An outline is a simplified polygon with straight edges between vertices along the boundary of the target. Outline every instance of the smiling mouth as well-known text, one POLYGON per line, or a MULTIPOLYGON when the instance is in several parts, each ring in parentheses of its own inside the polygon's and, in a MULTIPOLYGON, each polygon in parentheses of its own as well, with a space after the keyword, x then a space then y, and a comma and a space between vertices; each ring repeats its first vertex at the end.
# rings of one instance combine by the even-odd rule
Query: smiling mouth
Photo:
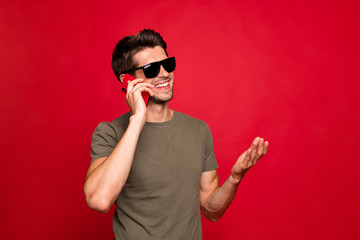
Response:
POLYGON ((169 82, 164 82, 166 83, 160 83, 155 85, 156 88, 161 88, 168 87, 169 86, 169 82))

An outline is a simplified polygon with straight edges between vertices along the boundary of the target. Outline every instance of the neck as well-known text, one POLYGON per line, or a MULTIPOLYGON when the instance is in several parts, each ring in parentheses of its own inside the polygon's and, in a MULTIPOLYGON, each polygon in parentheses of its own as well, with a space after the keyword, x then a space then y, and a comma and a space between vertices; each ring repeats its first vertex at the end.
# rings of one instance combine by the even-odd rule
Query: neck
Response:
POLYGON ((159 104, 151 102, 150 101, 147 107, 147 122, 165 122, 171 120, 171 119, 173 115, 173 110, 170 109, 168 105, 168 103, 159 104))

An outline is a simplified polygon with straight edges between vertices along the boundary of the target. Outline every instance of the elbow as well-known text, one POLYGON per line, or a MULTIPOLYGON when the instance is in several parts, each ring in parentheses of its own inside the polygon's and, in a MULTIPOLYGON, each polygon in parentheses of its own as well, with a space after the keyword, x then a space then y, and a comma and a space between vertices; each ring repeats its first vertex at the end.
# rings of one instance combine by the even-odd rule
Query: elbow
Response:
POLYGON ((218 218, 207 218, 210 222, 215 223, 220 219, 218 218))
POLYGON ((218 221, 219 219, 220 221, 221 216, 217 216, 219 217, 214 218, 213 217, 210 221, 214 223, 218 221))
POLYGON ((102 194, 90 192, 86 187, 86 184, 84 187, 84 191, 86 202, 89 208, 101 213, 107 213, 110 209, 111 205, 111 201, 106 198, 107 197, 100 195, 102 194))
POLYGON ((210 222, 214 223, 218 221, 221 217, 222 216, 217 216, 213 215, 215 216, 205 216, 210 222))
POLYGON ((110 206, 111 206, 109 201, 104 198, 91 196, 86 196, 86 200, 88 207, 98 212, 102 213, 106 213, 110 210, 110 206))
POLYGON ((224 213, 222 212, 211 212, 204 209, 202 209, 202 213, 205 218, 211 222, 215 223, 216 222, 221 218, 224 213))

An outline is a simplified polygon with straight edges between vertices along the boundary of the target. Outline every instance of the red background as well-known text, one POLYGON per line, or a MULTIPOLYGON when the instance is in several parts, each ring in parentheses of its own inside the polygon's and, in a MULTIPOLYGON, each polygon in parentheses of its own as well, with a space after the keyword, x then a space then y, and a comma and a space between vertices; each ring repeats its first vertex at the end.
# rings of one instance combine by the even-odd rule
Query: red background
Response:
POLYGON ((175 97, 171 104, 172 108, 206 121, 212 129, 221 183, 225 181, 237 156, 247 148, 255 136, 263 136, 271 142, 268 154, 246 176, 232 205, 221 220, 214 224, 203 219, 203 239, 359 239, 360 196, 359 191, 359 148, 356 139, 359 134, 359 100, 360 6, 359 1, 190 1, 82 1, 4 1, 0 2, 0 94, 1 198, 0 203, 1 239, 112 239, 111 214, 102 215, 87 208, 82 188, 90 161, 90 144, 92 132, 99 122, 112 120, 128 110, 110 65, 112 50, 117 41, 125 35, 134 34, 144 28, 152 28, 160 32, 168 43, 168 53, 178 59, 175 74, 175 97))

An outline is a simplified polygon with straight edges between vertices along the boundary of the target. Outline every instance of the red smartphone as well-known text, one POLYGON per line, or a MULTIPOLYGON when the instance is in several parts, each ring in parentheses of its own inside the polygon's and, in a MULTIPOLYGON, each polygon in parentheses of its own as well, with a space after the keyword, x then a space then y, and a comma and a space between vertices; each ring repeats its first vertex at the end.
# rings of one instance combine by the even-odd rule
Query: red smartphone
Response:
MULTIPOLYGON (((122 85, 123 85, 122 87, 122 91, 125 95, 127 91, 128 82, 130 79, 130 81, 135 80, 135 78, 129 74, 125 74, 122 85)), ((147 105, 149 100, 149 94, 147 92, 143 91, 142 94, 143 100, 144 98, 145 105, 147 105)))

